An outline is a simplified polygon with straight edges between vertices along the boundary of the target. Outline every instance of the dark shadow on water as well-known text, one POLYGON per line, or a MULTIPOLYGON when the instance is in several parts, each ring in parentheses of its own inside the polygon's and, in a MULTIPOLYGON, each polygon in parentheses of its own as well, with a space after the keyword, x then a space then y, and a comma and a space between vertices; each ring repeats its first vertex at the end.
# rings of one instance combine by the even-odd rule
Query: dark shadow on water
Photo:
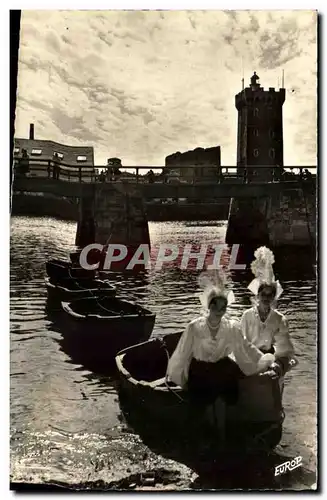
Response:
MULTIPOLYGON (((277 278, 283 281, 298 280, 300 281, 314 279, 316 278, 316 254, 314 250, 306 247, 284 247, 276 249, 272 249, 275 259, 274 268, 274 272, 277 278)), ((250 280, 254 278, 250 268, 251 264, 255 258, 254 253, 257 247, 244 246, 240 246, 237 255, 236 264, 241 264, 246 265, 245 269, 240 271, 236 270, 231 270, 231 277, 238 281, 241 275, 246 280, 250 280)))
POLYGON ((225 490, 244 489, 277 490, 283 489, 308 490, 316 483, 316 473, 300 468, 275 477, 275 467, 295 458, 275 452, 235 452, 228 448, 223 451, 214 445, 214 435, 206 433, 205 429, 196 433, 186 429, 175 429, 162 421, 154 422, 149 415, 142 412, 135 399, 131 400, 117 386, 122 417, 132 431, 139 435, 144 443, 157 454, 184 464, 195 472, 198 476, 194 482, 190 485, 191 489, 208 490, 212 489, 225 490))
POLYGON ((296 249, 296 248, 289 249, 285 248, 274 251, 275 259, 275 263, 274 267, 275 271, 280 277, 280 278, 285 280, 296 279, 302 280, 309 279, 314 279, 316 276, 316 255, 313 250, 300 248, 296 249))

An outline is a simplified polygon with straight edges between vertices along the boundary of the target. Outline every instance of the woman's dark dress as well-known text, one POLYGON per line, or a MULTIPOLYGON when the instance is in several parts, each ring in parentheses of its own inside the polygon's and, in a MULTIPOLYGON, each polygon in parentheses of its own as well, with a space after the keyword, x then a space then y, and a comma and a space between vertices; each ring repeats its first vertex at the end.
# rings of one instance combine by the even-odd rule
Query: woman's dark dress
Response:
MULTIPOLYGON (((190 365, 188 380, 188 390, 190 394, 191 401, 198 404, 207 405, 211 404, 219 397, 223 399, 225 403, 231 405, 236 403, 238 399, 239 387, 239 381, 245 377, 244 373, 242 372, 237 363, 228 357, 226 357, 214 363, 199 361, 193 358, 190 365)), ((275 353, 272 347, 269 351, 262 351, 264 354, 269 353, 275 353)))

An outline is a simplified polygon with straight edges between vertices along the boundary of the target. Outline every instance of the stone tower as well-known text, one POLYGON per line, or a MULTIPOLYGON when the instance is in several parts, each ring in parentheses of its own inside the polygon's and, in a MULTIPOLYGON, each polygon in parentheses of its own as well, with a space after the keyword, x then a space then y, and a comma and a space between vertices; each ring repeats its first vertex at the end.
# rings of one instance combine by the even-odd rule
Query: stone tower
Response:
POLYGON ((269 181, 273 180, 274 166, 278 166, 283 167, 283 132, 282 107, 285 100, 285 89, 282 88, 277 91, 273 87, 266 90, 258 83, 259 77, 255 71, 248 86, 235 96, 235 104, 238 111, 237 163, 237 169, 238 175, 243 177, 246 169, 249 180, 258 181, 269 181), (271 169, 260 169, 260 166, 271 166, 271 169))

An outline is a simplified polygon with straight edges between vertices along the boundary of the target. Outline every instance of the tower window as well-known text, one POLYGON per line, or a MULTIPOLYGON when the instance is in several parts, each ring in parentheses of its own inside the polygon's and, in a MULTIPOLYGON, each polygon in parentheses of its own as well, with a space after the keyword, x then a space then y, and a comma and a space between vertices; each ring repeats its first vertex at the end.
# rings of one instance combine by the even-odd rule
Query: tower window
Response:
POLYGON ((14 149, 14 154, 18 154, 20 152, 20 148, 16 147, 14 149))
POLYGON ((275 136, 275 133, 273 129, 271 127, 269 130, 269 136, 272 140, 275 136))
POLYGON ((259 115, 259 109, 258 108, 254 108, 253 111, 253 116, 258 117, 259 115))
POLYGON ((259 155, 259 150, 258 149, 254 149, 253 152, 254 157, 258 157, 259 155))
POLYGON ((259 130, 256 128, 254 128, 253 131, 253 135, 257 137, 259 136, 259 130))
POLYGON ((77 157, 77 162, 85 162, 87 160, 86 156, 80 155, 78 156, 77 157))
POLYGON ((273 148, 269 149, 269 154, 270 158, 274 159, 275 157, 275 150, 276 149, 273 148))
POLYGON ((31 154, 34 155, 40 155, 42 154, 42 150, 40 149, 32 149, 31 154))
POLYGON ((272 106, 268 106, 268 111, 271 116, 275 117, 276 115, 276 108, 272 106))
POLYGON ((54 152, 54 156, 55 154, 59 159, 63 159, 64 157, 63 153, 58 152, 54 152))

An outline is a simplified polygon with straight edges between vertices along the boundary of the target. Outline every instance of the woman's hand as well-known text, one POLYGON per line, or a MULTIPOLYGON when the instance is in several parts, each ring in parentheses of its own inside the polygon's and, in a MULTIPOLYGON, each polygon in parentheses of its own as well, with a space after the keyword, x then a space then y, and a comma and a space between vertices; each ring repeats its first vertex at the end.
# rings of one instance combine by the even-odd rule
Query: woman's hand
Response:
POLYGON ((277 379, 278 377, 278 376, 274 370, 270 369, 267 371, 259 374, 259 376, 271 377, 269 378, 273 379, 277 379))
POLYGON ((273 379, 275 379, 281 377, 283 373, 282 374, 282 370, 279 364, 275 362, 269 367, 269 369, 268 370, 260 374, 262 376, 267 376, 273 379))
POLYGON ((272 370, 276 373, 277 377, 281 377, 283 374, 284 373, 283 368, 280 363, 276 362, 272 364, 270 368, 272 370))

